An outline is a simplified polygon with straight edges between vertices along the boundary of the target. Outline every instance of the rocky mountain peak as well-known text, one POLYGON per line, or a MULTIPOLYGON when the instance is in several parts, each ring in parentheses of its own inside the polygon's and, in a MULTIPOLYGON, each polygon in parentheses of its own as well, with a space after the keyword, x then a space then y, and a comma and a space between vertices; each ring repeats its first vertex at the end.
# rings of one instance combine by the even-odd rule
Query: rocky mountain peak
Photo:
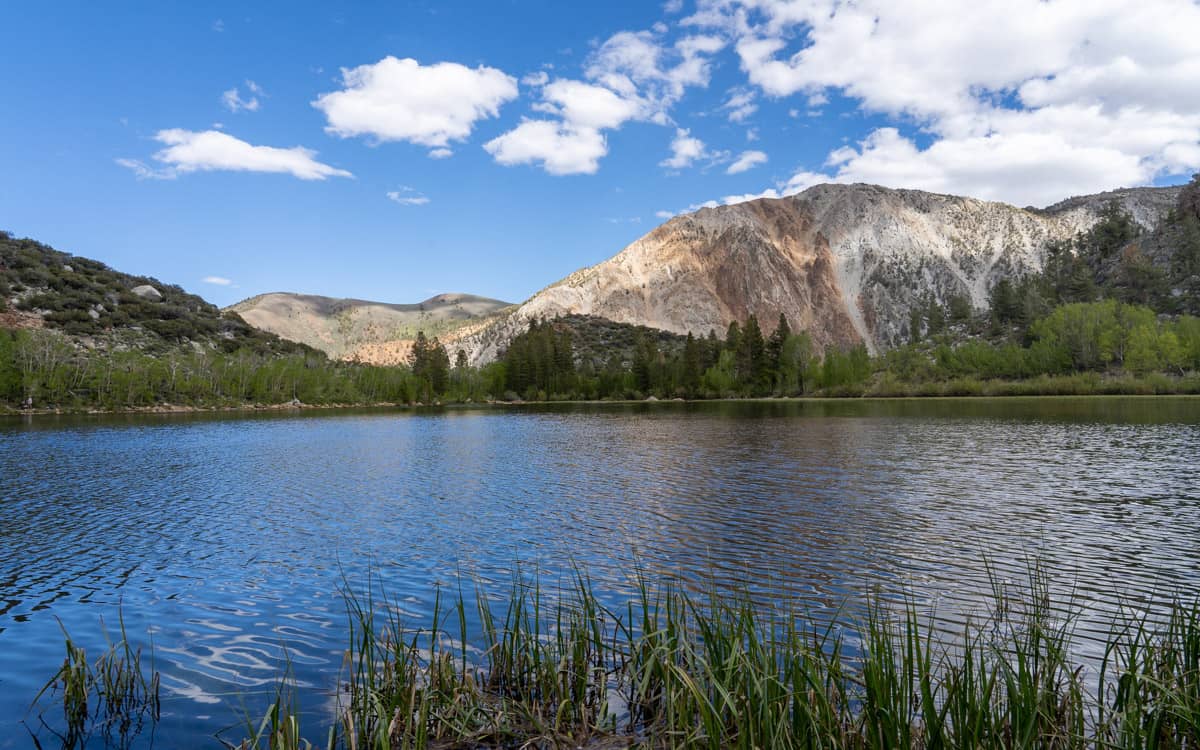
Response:
POLYGON ((1103 208, 1115 200, 1143 226, 1152 229, 1177 200, 1180 188, 1135 188, 1070 199, 1040 210, 971 198, 863 184, 823 184, 792 196, 703 209, 668 220, 606 261, 574 273, 540 291, 523 304, 453 337, 477 363, 495 358, 510 339, 535 319, 571 315, 587 315, 684 334, 704 335, 754 314, 769 332, 782 312, 793 327, 808 330, 819 346, 865 344, 875 352, 902 342, 913 306, 964 297, 977 309, 986 306, 991 287, 998 279, 1040 271, 1048 243, 1066 240, 1095 224, 1103 208))

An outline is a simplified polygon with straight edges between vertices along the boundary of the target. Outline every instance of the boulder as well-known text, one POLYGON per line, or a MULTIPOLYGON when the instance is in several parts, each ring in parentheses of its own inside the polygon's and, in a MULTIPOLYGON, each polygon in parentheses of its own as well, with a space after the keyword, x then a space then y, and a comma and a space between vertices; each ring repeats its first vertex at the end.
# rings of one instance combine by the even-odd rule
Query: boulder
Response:
POLYGON ((150 285, 141 285, 131 289, 132 293, 144 299, 157 300, 162 300, 162 294, 154 287, 150 285))

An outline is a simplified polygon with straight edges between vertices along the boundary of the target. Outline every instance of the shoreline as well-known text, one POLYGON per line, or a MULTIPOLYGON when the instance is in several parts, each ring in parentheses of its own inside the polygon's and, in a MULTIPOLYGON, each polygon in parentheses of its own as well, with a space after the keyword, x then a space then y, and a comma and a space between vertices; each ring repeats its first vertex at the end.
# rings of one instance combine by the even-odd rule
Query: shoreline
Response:
POLYGON ((208 414, 241 414, 275 412, 375 410, 390 409, 399 410, 550 406, 580 405, 589 406, 620 405, 665 405, 737 403, 849 403, 876 402, 971 401, 1050 399, 1140 399, 1200 399, 1197 393, 997 393, 991 394, 872 396, 794 396, 732 397, 700 399, 617 399, 609 400, 485 401, 436 403, 432 404, 389 402, 314 404, 298 402, 267 404, 200 406, 168 404, 110 409, 85 407, 16 409, 0 406, 0 418, 27 416, 102 416, 208 414))

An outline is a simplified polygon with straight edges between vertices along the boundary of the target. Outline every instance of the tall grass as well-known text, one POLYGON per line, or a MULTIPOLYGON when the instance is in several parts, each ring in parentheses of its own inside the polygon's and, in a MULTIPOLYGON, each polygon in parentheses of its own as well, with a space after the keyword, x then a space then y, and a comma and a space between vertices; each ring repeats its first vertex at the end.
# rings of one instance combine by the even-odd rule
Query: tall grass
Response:
POLYGON ((320 730, 321 745, 307 743, 291 695, 282 689, 261 720, 247 723, 243 749, 509 747, 781 748, 883 750, 962 748, 1200 748, 1200 602, 1178 600, 1161 619, 1147 615, 1113 624, 1102 659, 1086 664, 1072 656, 1079 606, 1052 600, 1047 575, 1033 565, 1027 582, 1017 587, 995 583, 990 608, 949 637, 921 616, 914 601, 897 606, 872 598, 861 621, 819 626, 791 611, 762 607, 745 594, 693 594, 673 580, 654 585, 644 577, 619 611, 602 605, 586 575, 577 572, 568 582, 547 591, 538 579, 517 576, 498 606, 482 586, 436 599, 431 616, 415 628, 376 590, 346 594, 350 642, 345 654, 335 721, 320 730))
MULTIPOLYGON (((106 745, 128 746, 147 724, 157 722, 161 711, 159 674, 153 667, 153 657, 148 669, 143 666, 141 649, 133 647, 127 638, 123 616, 119 616, 119 640, 114 642, 106 633, 107 647, 94 661, 89 661, 85 649, 74 642, 64 626, 66 656, 62 666, 38 693, 31 706, 30 712, 36 711, 39 722, 59 738, 64 750, 85 746, 92 736, 101 735, 106 745), (46 716, 52 705, 62 706, 62 722, 46 716)), ((34 744, 41 748, 39 737, 33 734, 34 744)))

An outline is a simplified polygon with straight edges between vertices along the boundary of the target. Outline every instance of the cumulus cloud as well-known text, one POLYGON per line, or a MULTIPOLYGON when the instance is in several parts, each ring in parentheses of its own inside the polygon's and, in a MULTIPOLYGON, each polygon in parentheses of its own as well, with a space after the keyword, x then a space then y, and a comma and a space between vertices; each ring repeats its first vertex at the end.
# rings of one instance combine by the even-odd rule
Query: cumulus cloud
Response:
POLYGON ((232 286, 232 280, 224 277, 216 276, 207 276, 202 279, 203 283, 220 286, 232 286))
POLYGON ((577 127, 567 123, 545 120, 524 120, 520 125, 485 144, 484 149, 492 155, 496 162, 508 166, 522 164, 540 164, 549 173, 555 175, 582 174, 593 174, 599 169, 599 160, 608 152, 605 137, 596 128, 577 127))
POLYGON ((623 97, 606 87, 573 80, 557 80, 543 87, 543 101, 533 108, 538 111, 560 116, 564 121, 578 128, 609 129, 616 128, 637 116, 642 111, 643 105, 638 99, 623 97))
POLYGON ((445 147, 431 149, 428 154, 429 158, 436 159, 445 159, 451 157, 453 154, 453 150, 445 147))
POLYGON ((855 147, 844 147, 830 155, 829 165, 838 169, 827 181, 876 183, 885 185, 918 187, 926 190, 1013 202, 1019 205, 1047 205, 1068 196, 1100 188, 1144 183, 1152 177, 1137 156, 1104 145, 1081 145, 1054 132, 1036 133, 1014 133, 938 140, 923 150, 893 128, 881 128, 855 147))
POLYGON ((690 131, 679 127, 671 143, 671 156, 661 162, 660 165, 672 169, 682 169, 690 166, 696 161, 710 156, 708 151, 703 141, 690 135, 690 131))
POLYGON ((247 111, 254 112, 260 108, 259 95, 263 95, 263 90, 254 81, 248 80, 244 82, 248 90, 247 96, 243 98, 238 87, 223 92, 221 99, 224 106, 232 112, 247 111))
POLYGON ((413 188, 408 186, 403 186, 398 190, 386 192, 386 197, 390 200, 398 204, 408 206, 419 206, 428 204, 430 199, 413 188))
POLYGON ((756 150, 748 150, 741 153, 733 163, 727 168, 726 173, 730 175, 739 174, 747 171, 768 161, 768 157, 766 153, 756 150))
POLYGON ((555 119, 524 120, 520 125, 484 146, 500 164, 539 164, 551 174, 595 173, 601 158, 607 154, 606 130, 616 130, 632 120, 670 125, 669 109, 681 98, 688 87, 708 85, 712 56, 726 45, 721 37, 705 34, 692 34, 669 43, 663 39, 669 29, 658 23, 653 29, 639 32, 625 31, 612 35, 590 55, 585 65, 584 80, 564 79, 549 80, 549 76, 526 77, 541 88, 541 98, 532 109, 555 119))
POLYGON ((701 34, 686 36, 669 45, 661 41, 661 33, 652 31, 633 32, 625 31, 613 35, 600 46, 591 57, 586 73, 589 78, 620 91, 637 91, 654 106, 656 113, 665 115, 667 109, 681 98, 688 86, 707 86, 711 75, 711 56, 722 49, 726 43, 720 36, 701 34))
POLYGON ((894 186, 967 193, 1021 204, 1050 202, 1066 195, 1098 191, 1122 184, 1145 184, 1164 174, 1183 174, 1200 167, 1200 66, 1195 40, 1200 37, 1200 6, 1189 0, 987 0, 951 7, 937 0, 702 0, 688 23, 732 35, 741 67, 752 84, 771 97, 805 96, 809 108, 822 106, 833 91, 854 101, 865 111, 895 117, 894 127, 879 128, 856 147, 840 150, 829 161, 827 179, 880 181, 894 186), (921 143, 896 128, 912 126, 924 132, 921 143))
POLYGON ((154 139, 166 146, 151 157, 160 166, 153 166, 136 159, 118 159, 117 163, 132 170, 141 179, 173 179, 181 175, 201 171, 240 171, 289 174, 302 180, 323 180, 330 176, 352 177, 351 173, 317 161, 315 151, 302 147, 282 148, 253 145, 222 132, 214 130, 198 132, 181 129, 166 129, 158 132, 154 139))
POLYGON ((472 69, 452 61, 423 65, 411 58, 399 59, 389 56, 375 63, 342 70, 343 90, 321 95, 312 105, 325 113, 328 123, 325 131, 343 138, 366 136, 377 142, 406 141, 433 148, 445 148, 452 141, 467 139, 477 121, 498 116, 501 106, 519 95, 516 79, 495 68, 480 66, 472 69))

